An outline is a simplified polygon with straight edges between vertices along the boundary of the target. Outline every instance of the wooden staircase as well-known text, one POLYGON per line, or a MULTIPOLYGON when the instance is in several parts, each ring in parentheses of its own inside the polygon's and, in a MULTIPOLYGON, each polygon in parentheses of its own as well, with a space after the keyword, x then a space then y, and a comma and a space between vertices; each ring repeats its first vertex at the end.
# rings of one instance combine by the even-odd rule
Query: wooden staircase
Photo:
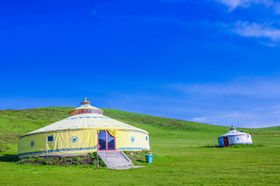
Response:
POLYGON ((122 170, 127 169, 134 168, 134 166, 130 159, 121 151, 97 151, 98 155, 103 161, 107 167, 107 168, 111 169, 122 170))

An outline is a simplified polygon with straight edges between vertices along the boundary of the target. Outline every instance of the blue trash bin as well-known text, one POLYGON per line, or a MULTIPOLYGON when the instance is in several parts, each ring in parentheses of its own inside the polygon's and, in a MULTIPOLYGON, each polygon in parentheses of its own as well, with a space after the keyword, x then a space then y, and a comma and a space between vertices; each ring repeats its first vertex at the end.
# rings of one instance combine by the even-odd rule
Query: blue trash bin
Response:
POLYGON ((151 155, 153 154, 146 154, 146 162, 150 164, 152 163, 153 156, 151 155))

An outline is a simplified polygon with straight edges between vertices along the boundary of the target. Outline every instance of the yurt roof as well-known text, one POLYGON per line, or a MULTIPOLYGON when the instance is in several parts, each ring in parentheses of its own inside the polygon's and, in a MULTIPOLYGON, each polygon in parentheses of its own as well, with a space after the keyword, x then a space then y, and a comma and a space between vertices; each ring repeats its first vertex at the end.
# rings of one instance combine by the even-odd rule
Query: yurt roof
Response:
POLYGON ((235 130, 231 130, 225 134, 220 137, 227 136, 234 136, 247 135, 247 133, 241 132, 234 129, 235 130))
POLYGON ((90 128, 99 129, 116 129, 131 130, 135 130, 140 131, 145 133, 149 133, 147 131, 137 128, 122 122, 113 119, 100 114, 91 113, 88 113, 84 114, 80 114, 71 116, 64 119, 56 122, 44 127, 29 133, 27 134, 41 133, 54 131, 65 130, 73 130, 90 128))
MULTIPOLYGON (((119 121, 113 119, 103 115, 103 112, 99 113, 87 112, 70 112, 71 116, 68 117, 64 119, 53 123, 49 125, 31 132, 26 135, 28 135, 38 133, 42 133, 56 131, 68 130, 89 129, 87 128, 100 129, 108 129, 135 130, 140 131, 144 133, 148 133, 147 131, 143 130, 119 121)), ((102 111, 102 110, 96 107, 90 105, 90 103, 87 98, 86 96, 81 104, 81 106, 74 109, 76 111, 83 111, 98 110, 102 111)))
POLYGON ((81 106, 74 109, 74 110, 87 109, 101 110, 101 109, 93 106, 89 104, 84 104, 86 105, 81 105, 81 106))

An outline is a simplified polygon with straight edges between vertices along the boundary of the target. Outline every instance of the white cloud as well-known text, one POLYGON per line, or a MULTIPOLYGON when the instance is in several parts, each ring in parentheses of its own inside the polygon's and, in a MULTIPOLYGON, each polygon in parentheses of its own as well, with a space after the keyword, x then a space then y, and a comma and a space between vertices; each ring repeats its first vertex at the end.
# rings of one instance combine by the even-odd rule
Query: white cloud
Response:
MULTIPOLYGON (((228 25, 224 24, 224 28, 227 29, 236 34, 243 37, 247 37, 261 39, 260 42, 262 44, 269 47, 276 47, 278 43, 280 40, 280 28, 275 26, 275 23, 277 23, 277 19, 267 19, 265 16, 262 22, 262 23, 251 22, 243 21, 239 21, 232 25, 228 25)), ((268 10, 273 12, 275 14, 280 14, 280 3, 274 0, 215 0, 218 2, 223 4, 228 7, 230 11, 232 11, 239 7, 244 8, 249 8, 255 5, 258 5, 268 9, 268 10)))
POLYGON ((241 36, 245 37, 260 38, 265 38, 274 41, 279 41, 280 39, 280 28, 277 28, 263 24, 254 23, 242 22, 237 22, 232 30, 235 33, 241 36))
POLYGON ((231 125, 239 127, 248 127, 255 128, 262 127, 279 126, 280 124, 280 105, 276 103, 274 104, 276 105, 263 106, 259 108, 253 108, 246 110, 234 110, 230 111, 230 110, 223 110, 212 112, 206 112, 201 116, 196 118, 203 118, 204 122, 201 123, 219 124, 217 125, 231 126, 231 125))
POLYGON ((182 96, 181 100, 189 100, 189 103, 182 103, 188 106, 184 106, 186 115, 192 115, 189 119, 197 122, 215 124, 228 126, 233 125, 240 127, 255 127, 274 126, 280 124, 280 87, 278 86, 280 82, 280 78, 242 78, 227 82, 215 83, 187 84, 175 84, 168 86, 172 89, 178 92, 182 96), (191 112, 188 112, 189 107, 193 109, 191 112))
POLYGON ((202 123, 206 123, 210 121, 209 120, 208 117, 195 117, 191 119, 191 121, 196 122, 202 123))
POLYGON ((230 111, 211 113, 205 113, 206 115, 200 117, 196 117, 192 119, 192 121, 197 122, 215 124, 227 126, 231 126, 232 125, 238 127, 250 127, 254 128, 263 127, 276 126, 280 124, 280 122, 279 107, 277 111, 273 111, 274 108, 265 108, 265 109, 257 111, 256 110, 238 111, 230 111))
POLYGON ((250 5, 253 1, 254 0, 216 0, 219 2, 229 7, 230 9, 231 10, 232 10, 240 6, 246 6, 250 5))
POLYGON ((243 78, 241 79, 235 80, 227 82, 219 83, 212 83, 190 84, 174 84, 169 86, 173 89, 186 94, 194 94, 205 95, 210 96, 208 95, 225 96, 244 96, 260 98, 268 98, 272 99, 276 97, 280 97, 280 86, 279 88, 280 79, 253 78, 252 79, 248 78, 243 78))
POLYGON ((229 9, 231 11, 239 7, 245 7, 247 8, 253 5, 262 5, 267 8, 271 8, 276 14, 280 14, 280 3, 273 0, 215 0, 227 6, 229 9))
POLYGON ((270 7, 274 5, 278 5, 279 4, 272 0, 216 0, 219 2, 227 6, 231 9, 234 9, 238 7, 248 7, 255 4, 260 4, 265 6, 270 7))

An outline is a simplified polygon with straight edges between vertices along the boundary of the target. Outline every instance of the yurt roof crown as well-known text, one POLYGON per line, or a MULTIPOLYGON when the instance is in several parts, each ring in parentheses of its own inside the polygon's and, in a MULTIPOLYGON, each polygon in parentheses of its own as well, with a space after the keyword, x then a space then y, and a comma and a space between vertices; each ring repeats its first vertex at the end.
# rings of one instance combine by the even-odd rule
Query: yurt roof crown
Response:
POLYGON ((242 135, 246 135, 246 133, 242 132, 241 132, 237 130, 236 129, 234 126, 231 126, 230 129, 230 131, 220 137, 227 136, 235 136, 242 135))
POLYGON ((230 128, 230 130, 236 130, 236 128, 232 125, 230 128))
POLYGON ((70 114, 68 115, 74 115, 88 113, 94 113, 103 115, 103 110, 96 107, 91 106, 89 100, 88 102, 88 98, 86 96, 82 102, 81 101, 81 106, 76 108, 68 113, 70 114))
POLYGON ((85 97, 83 101, 80 103, 83 105, 89 104, 88 105, 91 103, 89 102, 87 97, 85 97))

